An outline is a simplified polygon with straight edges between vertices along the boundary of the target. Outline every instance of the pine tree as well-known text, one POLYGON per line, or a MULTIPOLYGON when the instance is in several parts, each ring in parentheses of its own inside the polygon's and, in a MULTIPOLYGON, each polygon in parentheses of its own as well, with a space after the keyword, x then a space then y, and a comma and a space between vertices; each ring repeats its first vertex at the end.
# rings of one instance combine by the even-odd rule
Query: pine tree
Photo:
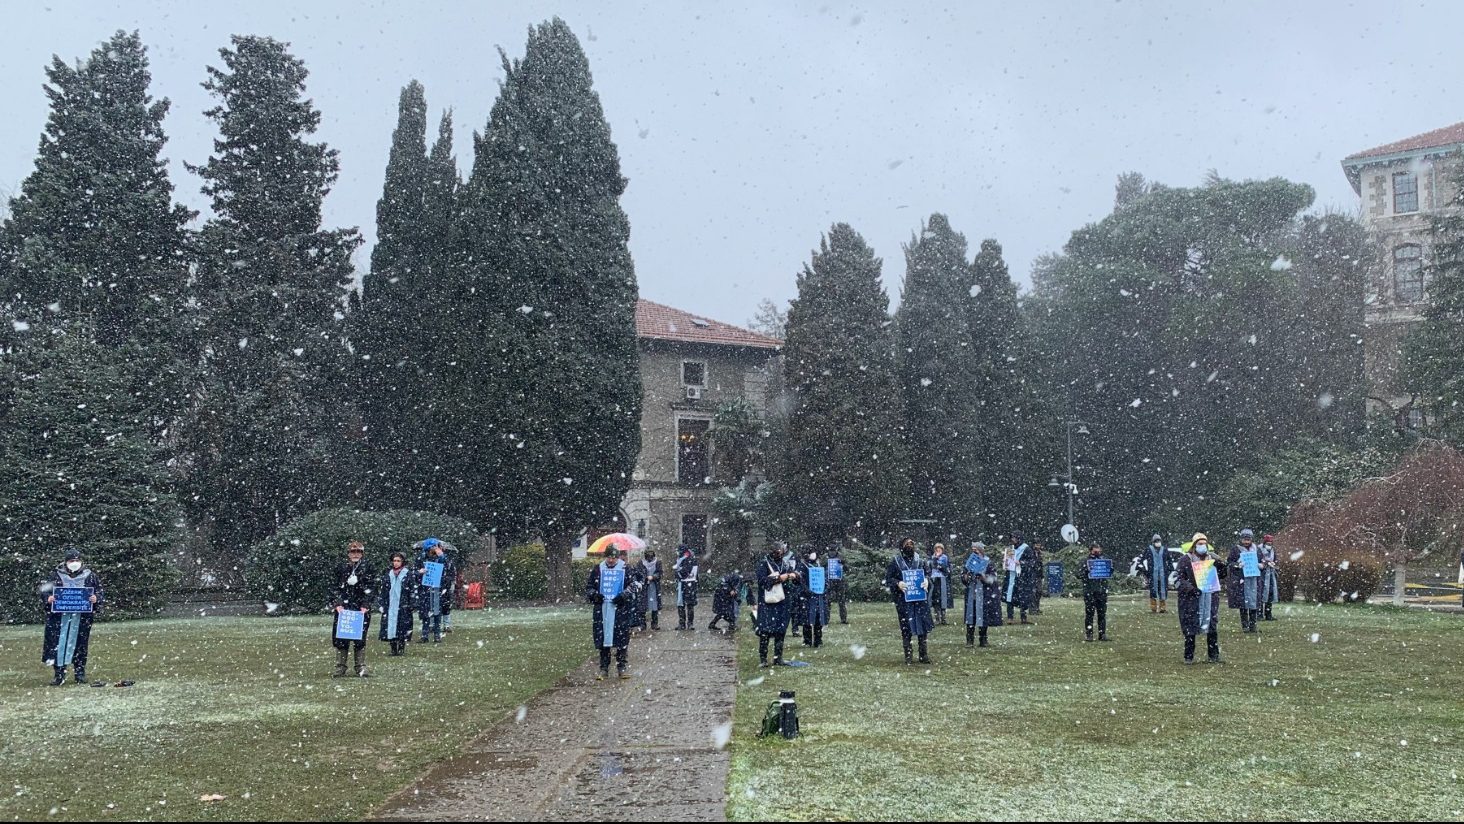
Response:
POLYGON ((458 513, 517 535, 538 533, 547 539, 551 592, 569 591, 569 544, 582 528, 612 521, 627 489, 639 448, 641 389, 634 315, 638 289, 628 247, 629 223, 618 202, 626 183, 585 55, 569 27, 558 18, 531 29, 524 59, 504 62, 505 78, 485 131, 475 142, 475 162, 459 218, 456 275, 459 300, 449 367, 438 375, 438 385, 452 391, 434 394, 432 416, 444 425, 437 441, 447 447, 448 477, 460 483, 458 513))
POLYGON ((283 43, 263 37, 234 37, 233 47, 220 50, 224 68, 210 67, 206 88, 222 101, 206 114, 220 126, 213 157, 195 170, 203 179, 215 213, 198 237, 198 297, 204 311, 199 379, 186 432, 188 501, 197 521, 208 522, 216 546, 240 552, 288 519, 316 508, 330 494, 326 482, 352 472, 341 464, 340 437, 352 418, 339 392, 344 370, 341 328, 352 269, 351 254, 360 242, 356 230, 321 230, 321 205, 339 171, 336 151, 309 140, 321 116, 303 94, 307 70, 283 43))
POLYGON ((773 466, 781 516, 809 535, 838 540, 851 533, 873 542, 902 513, 909 491, 902 435, 904 407, 897 376, 887 296, 880 282, 881 263, 861 236, 846 224, 835 224, 798 278, 798 296, 789 308, 783 364, 785 385, 793 401, 786 428, 786 452, 773 466))
POLYGON ((898 367, 905 408, 906 440, 911 482, 910 514, 916 518, 935 521, 938 533, 971 535, 981 527, 982 429, 978 397, 972 391, 981 376, 981 352, 976 351, 967 306, 973 291, 965 237, 952 229, 945 215, 935 214, 905 248, 907 266, 901 302, 895 321, 898 367))
POLYGON ((104 581, 109 614, 142 614, 154 610, 170 591, 178 575, 170 560, 180 543, 180 512, 165 465, 165 453, 150 440, 143 406, 130 390, 134 381, 118 352, 90 343, 91 329, 56 328, 34 341, 12 367, 18 379, 0 433, 0 541, 4 552, 0 577, 0 621, 37 619, 36 586, 59 560, 62 547, 77 546, 104 581))

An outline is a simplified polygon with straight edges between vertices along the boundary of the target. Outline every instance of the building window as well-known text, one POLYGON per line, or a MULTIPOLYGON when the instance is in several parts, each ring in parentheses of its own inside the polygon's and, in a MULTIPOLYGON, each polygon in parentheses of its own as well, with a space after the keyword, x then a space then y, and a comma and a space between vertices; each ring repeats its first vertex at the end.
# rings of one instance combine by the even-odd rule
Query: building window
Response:
POLYGON ((1424 280, 1420 245, 1410 244, 1396 247, 1393 252, 1394 296, 1395 303, 1408 304, 1421 302, 1424 297, 1424 280))
POLYGON ((708 432, 710 420, 683 418, 677 420, 677 478, 680 483, 699 485, 708 483, 709 465, 709 454, 708 432))
POLYGON ((706 387, 706 362, 694 361, 682 361, 682 381, 684 386, 695 387, 706 387))
POLYGON ((1393 174, 1394 214, 1418 212, 1418 199, 1417 178, 1415 174, 1406 172, 1393 174))
POLYGON ((682 516, 680 544, 692 550, 699 557, 704 556, 708 549, 708 516, 701 514, 687 514, 682 516))

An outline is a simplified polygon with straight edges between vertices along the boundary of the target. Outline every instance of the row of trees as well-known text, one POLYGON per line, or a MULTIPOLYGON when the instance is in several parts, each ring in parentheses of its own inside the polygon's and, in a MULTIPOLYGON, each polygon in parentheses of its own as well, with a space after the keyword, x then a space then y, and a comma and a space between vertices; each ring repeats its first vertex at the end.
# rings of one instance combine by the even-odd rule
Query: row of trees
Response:
POLYGON ((3 534, 11 616, 61 543, 83 544, 100 567, 141 582, 129 609, 146 610, 167 587, 170 558, 190 534, 218 572, 236 570, 245 551, 290 519, 329 505, 422 509, 462 517, 512 538, 543 535, 553 548, 550 572, 567 582, 569 543, 582 524, 606 521, 623 497, 638 448, 640 389, 634 330, 636 284, 620 197, 626 185, 584 54, 568 26, 557 19, 531 29, 523 59, 503 58, 506 78, 475 148, 471 176, 460 182, 446 115, 432 151, 426 151, 426 94, 415 82, 405 89, 378 215, 381 238, 359 292, 353 290, 357 230, 324 227, 321 206, 340 172, 337 152, 313 137, 322 115, 305 93, 307 69, 284 43, 265 37, 234 37, 203 83, 218 101, 206 114, 219 129, 211 156, 190 168, 213 207, 205 224, 174 201, 163 153, 168 100, 153 100, 145 48, 137 34, 120 32, 74 66, 56 58, 47 71, 51 110, 33 173, 24 181, 0 230, 0 289, 5 317, 0 391, 3 534))

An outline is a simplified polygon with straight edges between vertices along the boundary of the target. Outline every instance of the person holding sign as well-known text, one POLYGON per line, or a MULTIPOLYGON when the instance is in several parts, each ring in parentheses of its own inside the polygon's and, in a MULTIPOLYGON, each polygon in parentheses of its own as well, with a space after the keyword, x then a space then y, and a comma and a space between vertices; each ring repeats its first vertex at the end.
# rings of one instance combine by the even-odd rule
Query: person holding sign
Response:
POLYGON ((975 646, 979 631, 979 647, 988 647, 988 628, 1002 625, 1001 604, 1001 592, 994 565, 986 553, 986 546, 979 541, 971 543, 971 550, 963 566, 962 579, 965 586, 965 616, 967 646, 975 646))
POLYGON ((837 605, 841 624, 848 625, 848 614, 847 610, 849 599, 846 575, 846 568, 840 554, 838 547, 832 547, 826 554, 827 560, 828 586, 830 603, 837 605))
POLYGON ((1260 611, 1260 600, 1261 572, 1258 549, 1255 544, 1253 530, 1247 528, 1240 531, 1240 543, 1232 547, 1226 562, 1228 568, 1227 595, 1228 607, 1240 611, 1243 633, 1258 633, 1257 621, 1260 611))
POLYGON ((816 550, 812 545, 803 547, 804 556, 799 563, 799 571, 805 584, 805 593, 802 605, 803 613, 802 617, 803 645, 818 648, 822 645, 823 628, 828 624, 830 615, 827 590, 827 570, 820 561, 816 550))
POLYGON ((451 596, 451 582, 450 562, 446 554, 444 544, 438 538, 430 537, 423 541, 417 573, 419 585, 418 607, 422 621, 421 643, 427 643, 430 635, 432 643, 440 643, 442 638, 445 603, 451 596))
POLYGON ((901 543, 899 552, 887 567, 885 583, 896 609, 900 627, 905 664, 912 664, 912 638, 918 639, 919 663, 930 664, 927 647, 928 636, 935 624, 931 613, 929 583, 931 572, 930 560, 917 557, 915 540, 906 537, 901 543))
POLYGON ((1273 614, 1273 606, 1279 599, 1279 584, 1276 559, 1276 552, 1273 544, 1274 536, 1268 534, 1263 536, 1263 541, 1259 548, 1259 559, 1261 571, 1261 589, 1260 602, 1263 612, 1262 620, 1269 622, 1275 621, 1273 614))
POLYGON ((773 666, 782 666, 785 640, 790 618, 790 608, 788 587, 799 579, 796 563, 786 556, 786 549, 782 543, 775 543, 760 563, 757 575, 757 597, 756 622, 759 645, 760 668, 768 668, 768 649, 770 640, 773 646, 773 666))
POLYGON ((1006 571, 1005 600, 1007 607, 1007 621, 1014 619, 1014 610, 1020 610, 1020 624, 1031 624, 1028 618, 1028 611, 1032 604, 1035 589, 1040 584, 1041 566, 1040 562, 1027 544, 1022 541, 1020 534, 1014 532, 1012 536, 1013 548, 1004 556, 1004 566, 1006 571))
POLYGON ((54 669, 53 687, 64 685, 68 666, 74 666, 74 683, 87 684, 86 672, 92 626, 96 608, 102 601, 103 591, 99 577, 86 566, 78 549, 69 546, 64 552, 63 561, 53 570, 49 579, 42 587, 47 609, 47 617, 43 638, 42 661, 54 669))
POLYGON ((637 600, 626 566, 621 561, 619 548, 612 543, 606 548, 604 560, 591 569, 585 589, 586 598, 594 605, 592 621, 592 641, 599 654, 599 673, 596 679, 603 681, 608 677, 612 648, 614 653, 619 679, 624 680, 631 678, 628 669, 628 650, 634 610, 637 600))
POLYGON ((1085 641, 1094 641, 1095 615, 1099 641, 1107 641, 1106 630, 1106 616, 1109 582, 1113 575, 1112 559, 1104 558, 1102 547, 1095 543, 1090 546, 1088 557, 1077 571, 1077 577, 1084 582, 1085 624, 1085 641))
POLYGON ((379 640, 389 642, 391 656, 401 656, 413 634, 413 616, 417 586, 414 574, 406 565, 406 556, 401 552, 393 552, 391 558, 391 567, 381 578, 378 584, 378 604, 382 622, 379 640))
POLYGON ((952 577, 951 560, 943 543, 935 543, 931 560, 931 601, 935 623, 942 626, 947 625, 946 613, 953 605, 953 595, 950 585, 952 577))
POLYGON ((699 567, 695 554, 690 548, 683 545, 679 549, 679 556, 673 567, 677 580, 678 631, 695 631, 694 614, 698 599, 698 585, 699 567))
POLYGON ((347 546, 347 561, 337 567, 335 588, 333 594, 333 624, 332 643, 337 653, 334 677, 343 677, 347 675, 348 653, 354 647, 354 670, 357 677, 368 678, 365 654, 366 634, 369 630, 370 611, 373 604, 375 578, 370 565, 364 558, 364 543, 354 539, 347 546))
POLYGON ((724 620, 728 621, 729 627, 724 632, 736 632, 739 601, 743 578, 740 571, 734 571, 720 579, 713 595, 714 617, 707 628, 712 631, 718 631, 718 623, 724 620))
POLYGON ((1176 566, 1176 588, 1179 600, 1178 616, 1185 641, 1183 662, 1193 665, 1197 635, 1206 634, 1209 662, 1216 664, 1221 662, 1218 634, 1221 582, 1227 575, 1226 565, 1218 564, 1210 554, 1208 538, 1202 533, 1195 533, 1190 551, 1180 558, 1176 566))

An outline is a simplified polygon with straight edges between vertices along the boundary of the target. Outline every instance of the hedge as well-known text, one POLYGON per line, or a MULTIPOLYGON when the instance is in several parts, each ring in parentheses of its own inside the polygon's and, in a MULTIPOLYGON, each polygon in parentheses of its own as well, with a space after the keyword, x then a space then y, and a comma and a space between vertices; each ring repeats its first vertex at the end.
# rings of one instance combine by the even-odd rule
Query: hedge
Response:
POLYGON ((461 554, 473 550, 481 539, 477 530, 464 520, 431 513, 407 510, 373 512, 340 508, 319 511, 289 522, 274 535, 251 548, 245 564, 246 589, 251 595, 281 606, 277 611, 319 612, 329 608, 335 567, 345 560, 345 546, 352 540, 360 540, 366 544, 366 557, 378 574, 388 569, 392 551, 406 552, 410 563, 416 562, 413 544, 432 536, 452 544, 460 554, 451 558, 461 568, 461 554))

